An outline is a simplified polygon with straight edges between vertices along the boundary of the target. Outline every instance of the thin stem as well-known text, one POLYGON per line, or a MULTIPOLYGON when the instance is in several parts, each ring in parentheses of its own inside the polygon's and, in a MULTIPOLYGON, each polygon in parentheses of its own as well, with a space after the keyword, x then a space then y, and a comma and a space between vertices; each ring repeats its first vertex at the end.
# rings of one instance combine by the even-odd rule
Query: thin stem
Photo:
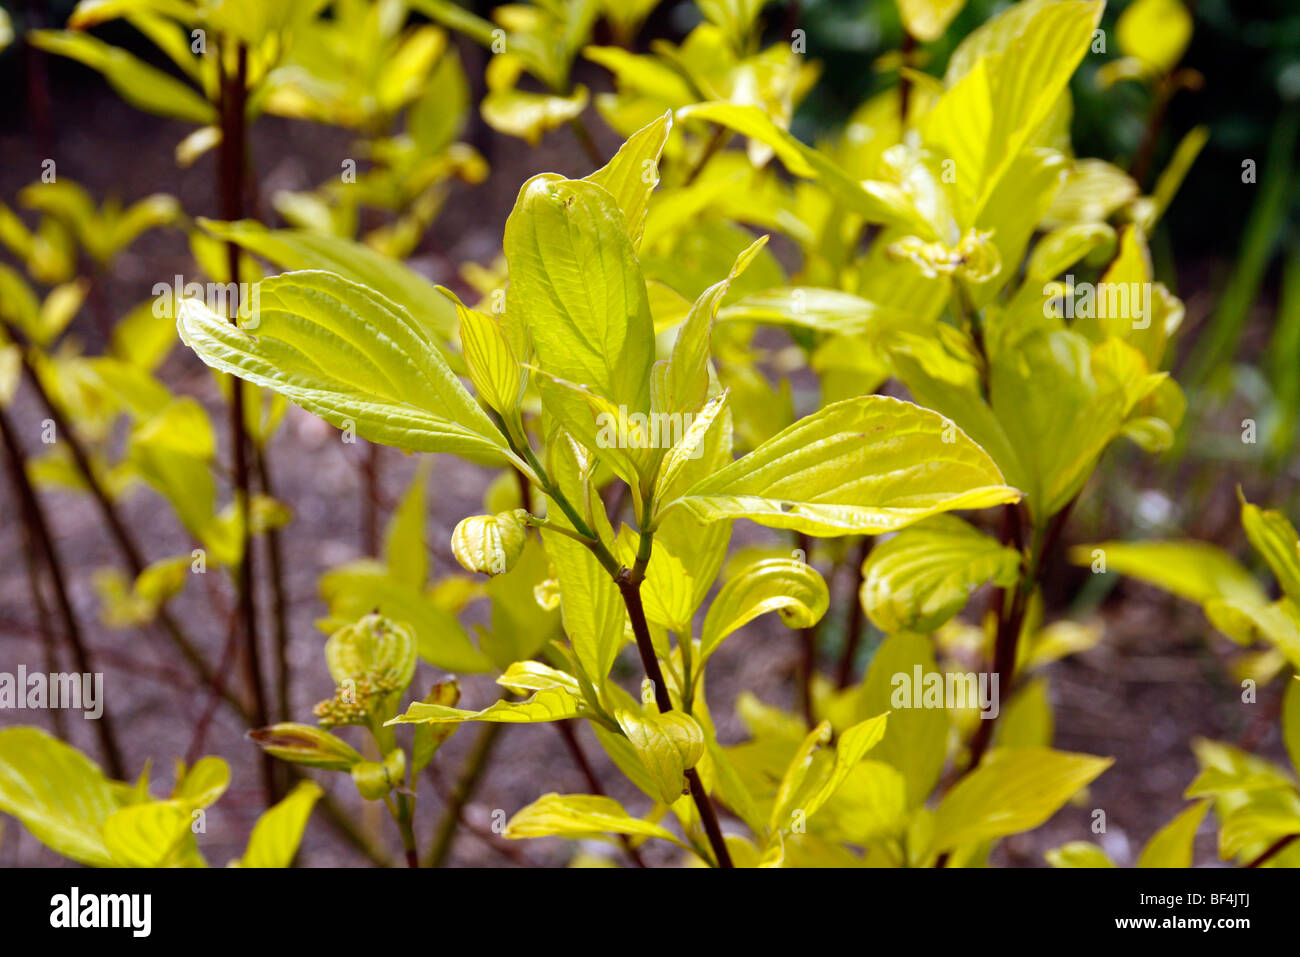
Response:
MULTIPOLYGON (((42 556, 32 525, 24 508, 24 520, 22 524, 22 546, 30 600, 35 616, 35 630, 41 644, 47 672, 52 674, 60 671, 55 635, 50 630, 51 615, 41 585, 41 570, 42 556)), ((63 709, 50 709, 56 736, 63 740, 68 740, 66 722, 63 709)), ((15 496, 21 499, 22 493, 15 487, 15 496)))
MULTIPOLYGON (((995 598, 998 617, 992 671, 997 675, 999 694, 1009 694, 1014 675, 1020 632, 1022 628, 1028 596, 1032 591, 1038 564, 1035 559, 1025 574, 1010 588, 999 590, 995 598)), ((971 742, 966 774, 978 766, 992 741, 997 718, 982 719, 971 742)), ((1011 544, 1019 539, 1020 512, 1017 504, 1004 505, 1001 539, 1004 544, 1011 544)))
POLYGON ((851 574, 852 590, 849 596, 850 603, 845 644, 837 672, 837 684, 840 689, 848 688, 853 676, 853 669, 864 628, 864 611, 860 594, 863 577, 863 567, 870 552, 872 541, 871 536, 863 536, 853 553, 851 574))
POLYGON ((581 116, 570 119, 568 125, 583 150, 593 165, 597 168, 603 167, 607 161, 601 153, 581 116))
MULTIPOLYGON (((561 509, 577 531, 588 539, 585 543, 601 564, 611 574, 623 597, 645 673, 653 685, 656 702, 661 713, 672 711, 673 705, 652 641, 640 593, 653 548, 653 533, 643 531, 640 536, 636 559, 631 569, 621 567, 605 545, 578 514, 561 490, 554 486, 529 444, 513 451, 524 457, 542 485, 542 489, 561 509)), ((684 774, 719 867, 729 868, 733 866, 713 805, 696 771, 691 769, 684 774)), ((641 512, 645 517, 653 514, 653 497, 646 497, 641 512)))
MULTIPOLYGON (((616 579, 627 610, 644 670, 653 685, 656 703, 661 713, 673 711, 673 704, 651 638, 640 592, 652 545, 652 534, 642 533, 636 561, 632 569, 622 569, 616 579)), ((713 804, 695 769, 691 768, 684 773, 690 793, 696 806, 718 866, 730 869, 733 865, 713 804)))
MULTIPOLYGON (((267 556, 271 580, 276 664, 276 703, 278 719, 282 721, 291 720, 291 674, 288 651, 290 639, 288 623, 288 600, 285 585, 282 544, 279 528, 271 528, 266 533, 267 556)), ((254 445, 254 463, 261 490, 269 498, 275 498, 275 491, 266 450, 259 446, 254 445)))
POLYGON ((523 520, 530 526, 551 531, 569 538, 579 543, 589 547, 593 544, 593 540, 567 527, 559 525, 539 516, 529 513, 523 520))
POLYGON ((362 549, 367 556, 374 557, 379 554, 379 488, 378 479, 380 468, 381 446, 375 443, 367 442, 361 467, 363 485, 361 527, 362 549))
POLYGON ((1149 174, 1161 133, 1166 121, 1170 102, 1180 90, 1198 91, 1203 85, 1205 78, 1195 69, 1179 69, 1160 80, 1153 99, 1142 141, 1130 174, 1141 190, 1149 174))
MULTIPOLYGON (((84 674, 95 674, 94 668, 83 639, 79 623, 69 597, 62 566, 44 513, 27 476, 25 457, 8 415, 0 410, 0 436, 6 449, 12 484, 21 504, 28 527, 45 559, 56 601, 73 654, 76 667, 84 674)), ((110 774, 117 779, 126 779, 126 768, 108 711, 105 709, 95 726, 110 774)))
POLYGON ((447 804, 434 836, 430 857, 429 866, 435 868, 444 866, 454 840, 462 812, 480 783, 492 752, 504 727, 503 723, 487 722, 479 734, 462 768, 458 781, 447 798, 447 804))
POLYGON ((916 47, 916 38, 904 27, 900 50, 902 61, 899 78, 899 91, 900 125, 906 129, 911 96, 911 81, 904 70, 911 66, 912 55, 916 47))
MULTIPOLYGON (((234 495, 242 516, 242 553, 236 573, 247 685, 253 701, 252 718, 259 728, 270 723, 260 657, 251 504, 249 453, 250 442, 246 433, 244 388, 241 379, 232 376, 229 421, 232 448, 234 495)), ((222 130, 218 168, 222 215, 229 222, 242 218, 246 152, 247 50, 243 42, 235 42, 235 71, 229 72, 224 45, 218 58, 220 74, 220 115, 222 130)), ((268 804, 278 799, 277 774, 274 761, 267 752, 260 755, 263 784, 268 804)), ((228 281, 238 283, 240 275, 240 251, 237 244, 229 242, 226 249, 228 281)), ((238 324, 237 311, 232 307, 231 324, 238 324)))
POLYGON ((416 868, 420 867, 417 847, 413 830, 414 801, 410 796, 398 793, 395 807, 391 798, 385 797, 388 808, 398 826, 405 854, 405 858, 408 868, 416 868))
MULTIPOLYGON (((799 702, 806 726, 810 729, 816 726, 813 687, 817 669, 817 648, 820 620, 800 630, 801 656, 799 670, 799 702)), ((804 561, 810 561, 812 553, 812 540, 805 532, 796 532, 797 547, 804 557, 804 561)))
POLYGON ((1300 838, 1300 834, 1290 834, 1278 839, 1258 857, 1244 866, 1248 868, 1258 868, 1287 848, 1291 843, 1300 838))
POLYGON ((718 125, 714 130, 700 157, 688 173, 683 182, 683 188, 692 185, 701 174, 709 162, 723 147, 729 139, 729 131, 725 128, 718 125))
POLYGON ((185 758, 187 764, 192 765, 202 757, 206 736, 218 702, 225 687, 229 671, 233 663, 238 644, 239 633, 236 620, 232 617, 228 621, 227 635, 218 669, 209 690, 210 699, 195 727, 185 758))
MULTIPOLYGON (((65 443, 103 518, 130 572, 137 578, 147 566, 142 551, 103 486, 77 434, 50 395, 28 359, 25 348, 29 344, 20 331, 8 323, 4 323, 5 332, 22 348, 21 357, 25 378, 44 406, 61 441, 65 443)), ((158 610, 158 621, 170 640, 203 681, 211 686, 216 676, 195 643, 170 614, 164 604, 158 610)), ((234 693, 227 691, 222 695, 246 722, 251 722, 251 711, 234 693)))

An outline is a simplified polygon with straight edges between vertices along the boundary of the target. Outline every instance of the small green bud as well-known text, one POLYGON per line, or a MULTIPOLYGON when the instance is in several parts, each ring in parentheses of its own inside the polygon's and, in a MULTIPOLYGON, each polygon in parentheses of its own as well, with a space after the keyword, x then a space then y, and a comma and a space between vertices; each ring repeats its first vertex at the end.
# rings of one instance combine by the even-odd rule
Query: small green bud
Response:
POLYGON ((391 789, 389 777, 384 765, 377 762, 364 761, 355 765, 351 769, 351 775, 362 797, 368 800, 379 800, 386 796, 391 789))
POLYGON ((400 748, 396 748, 385 757, 382 763, 367 761, 362 761, 352 766, 350 770, 353 779, 361 795, 368 800, 378 800, 383 798, 395 787, 401 786, 405 782, 406 760, 405 752, 400 748))
POLYGON ((465 518, 456 526, 451 539, 452 550, 459 563, 468 571, 494 575, 502 574, 510 570, 518 560, 525 546, 527 528, 525 521, 527 514, 522 508, 511 511, 465 518))

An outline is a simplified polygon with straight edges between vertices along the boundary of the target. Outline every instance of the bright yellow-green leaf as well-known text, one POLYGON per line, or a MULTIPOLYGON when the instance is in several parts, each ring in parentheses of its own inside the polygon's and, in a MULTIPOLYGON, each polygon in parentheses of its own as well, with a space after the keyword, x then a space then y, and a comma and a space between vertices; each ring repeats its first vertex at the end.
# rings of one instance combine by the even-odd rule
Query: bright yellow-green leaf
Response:
POLYGON ((460 320, 460 336, 464 357, 471 379, 480 398, 490 407, 510 422, 519 406, 528 378, 504 330, 495 318, 466 306, 448 290, 438 286, 438 290, 454 300, 460 320))
POLYGON ((482 101, 481 110, 484 121, 499 132, 520 138, 535 146, 547 131, 560 127, 581 114, 588 102, 587 88, 578 85, 570 96, 560 96, 521 90, 514 88, 491 90, 482 101))
POLYGON ((505 838, 517 839, 553 836, 572 838, 588 838, 610 833, 659 838, 681 844, 677 838, 661 826, 632 817, 618 802, 611 798, 591 795, 563 795, 551 793, 541 797, 515 814, 507 824, 504 833, 505 838))
POLYGON ((1261 638, 1273 643, 1294 667, 1300 669, 1300 607, 1286 598, 1266 603, 1228 599, 1210 599, 1204 603, 1204 611, 1213 625, 1234 641, 1248 645, 1261 638))
POLYGON ((1285 746, 1293 767, 1300 775, 1300 678, 1293 678, 1288 684, 1285 692, 1282 719, 1282 732, 1285 746))
POLYGON ((654 358, 653 330, 644 283, 627 230, 626 218, 608 191, 593 183, 545 174, 525 182, 505 229, 505 253, 511 269, 507 309, 524 320, 533 339, 541 369, 561 379, 589 388, 597 395, 631 412, 648 411, 650 366, 654 358))
POLYGON ((1046 282, 1053 279, 1098 248, 1110 248, 1117 241, 1114 229, 1104 223, 1085 222, 1062 226, 1048 233, 1037 243, 1029 257, 1026 269, 1028 280, 1046 282))
POLYGON ((1051 747, 1053 735, 1053 716, 1047 691, 1048 683, 1044 678, 1038 677, 1017 688, 1009 703, 1003 705, 1004 711, 995 729, 994 746, 1010 748, 1051 747))
POLYGON ((844 730, 839 737, 835 751, 834 761, 827 773, 801 801, 802 809, 807 816, 811 816, 832 798, 866 754, 880 742, 886 732, 888 714, 886 713, 856 724, 844 730))
POLYGON ((1102 849, 1096 845, 1085 841, 1076 841, 1048 851, 1045 855, 1048 862, 1055 868, 1114 868, 1114 864, 1102 849))
POLYGON ((631 136, 605 166, 584 178, 606 189, 613 197, 625 216, 628 233, 635 251, 640 245, 650 196, 659 181, 658 162, 672 126, 672 115, 669 111, 631 136))
POLYGON ((212 756, 202 758, 189 769, 173 790, 172 798, 194 808, 205 808, 215 802, 226 790, 230 781, 230 768, 222 758, 212 756))
POLYGON ((761 237, 739 254, 726 278, 708 287, 694 302, 675 339, 671 357, 664 372, 664 396, 659 408, 671 412, 693 414, 700 410, 708 395, 710 379, 708 369, 713 324, 723 299, 727 294, 731 284, 747 267, 766 245, 768 237, 761 237))
POLYGON ((1042 824, 1079 790, 1091 782, 1113 763, 1113 759, 1037 748, 996 749, 973 771, 952 788, 940 804, 936 814, 932 851, 939 852, 974 842, 997 838, 1032 829, 1042 824))
POLYGON ((1113 542, 1076 546, 1070 553, 1071 560, 1080 565, 1092 566, 1138 578, 1181 597, 1199 603, 1220 598, 1263 605, 1266 599, 1262 589, 1246 569, 1224 551, 1208 544, 1192 541, 1113 542))
POLYGON ((341 429, 351 429, 364 438, 414 451, 438 451, 509 456, 504 437, 456 378, 425 331, 398 306, 369 289, 329 272, 306 271, 271 277, 258 285, 260 304, 256 314, 244 314, 239 329, 195 299, 182 300, 178 324, 182 339, 209 365, 275 391, 341 429))
POLYGON ((1040 227, 1040 223, 1065 177, 1069 161, 1063 153, 1052 149, 1039 148, 1025 150, 1011 161, 1005 174, 993 188, 975 221, 973 237, 992 234, 986 242, 970 241, 965 271, 978 270, 968 286, 972 304, 977 308, 984 308, 1015 277, 1016 269, 1012 266, 1021 262, 1031 237, 1040 227), (977 267, 971 264, 974 256, 981 256, 992 265, 977 267))
POLYGON ((1044 219, 1044 225, 1051 227, 1080 223, 1104 222, 1117 210, 1136 199, 1139 193, 1138 185, 1122 170, 1104 161, 1095 159, 1081 159, 1076 161, 1056 196, 1044 219))
POLYGON ((899 11, 908 32, 923 43, 930 43, 942 36, 953 19, 965 4, 965 0, 898 0, 899 11))
POLYGON ((889 540, 875 546, 864 565, 860 599, 871 621, 888 634, 904 630, 931 632, 962 610, 974 590, 988 581, 1003 588, 1015 582, 1020 566, 1020 555, 955 516, 941 515, 909 528, 889 540))
POLYGON ((705 19, 719 27, 735 49, 739 50, 744 48, 759 12, 765 4, 765 0, 700 0, 697 4, 705 19))
POLYGON ((843 843, 865 846, 884 839, 901 835, 908 818, 906 781, 901 772, 889 764, 874 759, 861 761, 850 771, 837 791, 820 812, 816 831, 843 843))
POLYGON ((678 710, 661 714, 638 714, 621 708, 614 715, 656 786, 658 800, 669 806, 683 795, 684 773, 698 763, 704 752, 705 744, 703 730, 694 718, 678 710))
POLYGON ((890 321, 901 321, 901 317, 859 296, 839 290, 797 286, 755 293, 730 304, 718 311, 718 320, 752 322, 793 326, 846 335, 863 333, 890 321))
POLYGON ((113 860, 102 838, 103 825, 120 805, 111 784, 99 767, 77 750, 36 728, 18 727, 0 730, 0 810, 17 818, 35 838, 58 854, 91 866, 109 866, 113 860))
POLYGON ((205 125, 215 122, 215 109, 198 92, 166 73, 145 63, 123 49, 111 45, 90 34, 70 31, 34 30, 26 34, 27 40, 34 46, 47 52, 73 59, 99 72, 127 103, 145 111, 173 119, 205 125))
MULTIPOLYGON (((706 455, 706 451, 714 431, 729 430, 730 411, 727 406, 729 392, 726 390, 708 400, 697 413, 668 413, 691 416, 688 428, 663 459, 658 475, 656 495, 669 501, 692 483, 688 477, 694 470, 690 469, 690 465, 706 455)), ((660 519, 657 515, 650 523, 651 530, 656 527, 660 519)), ((672 372, 670 367, 668 374, 671 379, 672 372)))
POLYGON ((1250 803, 1236 808, 1223 816, 1219 844, 1220 857, 1226 861, 1239 856, 1255 857, 1280 838, 1300 834, 1300 798, 1293 792, 1274 791, 1261 795, 1255 795, 1250 803))
POLYGON ((560 616, 555 609, 545 607, 537 600, 536 589, 550 579, 552 574, 542 541, 536 537, 529 537, 522 554, 510 572, 492 577, 483 587, 492 603, 489 628, 479 633, 479 645, 498 668, 507 668, 514 663, 534 656, 559 636, 560 616))
POLYGON ((1192 865, 1194 837, 1209 807, 1209 801, 1200 801, 1180 813, 1152 837, 1145 847, 1137 863, 1138 868, 1188 868, 1192 865))
POLYGON ((486 721, 500 723, 542 723, 578 717, 584 713, 584 707, 580 698, 559 686, 540 690, 523 702, 499 701, 485 709, 476 712, 442 705, 419 702, 412 703, 404 714, 393 719, 389 724, 406 723, 455 723, 467 721, 486 721))
POLYGON ((255 824, 243 857, 239 861, 239 866, 254 868, 286 868, 291 864, 300 844, 309 817, 317 801, 324 792, 312 781, 301 781, 289 795, 263 813, 255 824))
POLYGON ((248 252, 265 258, 284 270, 321 270, 334 273, 365 286, 401 307, 424 332, 426 338, 440 343, 451 338, 457 329, 458 318, 453 304, 438 292, 432 282, 401 262, 382 254, 362 243, 320 232, 288 229, 272 230, 255 221, 222 222, 200 218, 196 221, 205 231, 218 239, 233 242, 248 252))
MULTIPOLYGON (((647 617, 650 622, 680 634, 689 634, 693 615, 696 606, 694 580, 683 563, 672 551, 667 542, 656 539, 641 588, 641 594, 647 617)), ((634 566, 640 538, 625 524, 620 530, 616 544, 615 556, 625 568, 634 566)))
POLYGON ((1282 513, 1272 510, 1265 510, 1244 501, 1241 510, 1241 520, 1243 528, 1252 546, 1265 560, 1274 574, 1284 594, 1300 607, 1300 537, 1291 523, 1282 513))
POLYGON ((776 610, 788 628, 811 628, 825 613, 829 604, 829 593, 826 583, 818 571, 806 561, 773 558, 759 561, 743 569, 725 583, 711 605, 705 619, 701 635, 700 659, 702 664, 726 637, 760 615, 776 610))
POLYGON ((607 755, 616 767, 639 789, 654 802, 660 801, 660 790, 659 785, 629 740, 624 734, 607 729, 602 725, 594 722, 589 725, 607 755))
POLYGON ((153 801, 127 806, 111 815, 103 825, 103 840, 112 858, 114 866, 156 868, 177 865, 186 853, 187 845, 193 841, 190 809, 176 801, 153 801))
POLYGON ((692 105, 678 111, 679 118, 714 122, 770 146, 793 175, 817 181, 838 201, 870 222, 898 226, 930 236, 932 230, 901 188, 891 183, 872 181, 857 182, 822 153, 807 146, 779 127, 759 107, 720 102, 692 105))
POLYGON ((1197 738, 1193 743, 1193 749, 1202 770, 1184 792, 1184 797, 1190 799, 1212 795, 1225 795, 1236 792, 1289 791, 1295 789, 1295 779, 1283 768, 1231 745, 1197 738))
MULTIPOLYGON (((1029 508, 1039 523, 1060 510, 1078 493, 1104 450, 1119 432, 1127 411, 1124 385, 1097 375, 1089 342, 1075 332, 1057 331, 1026 336, 1015 348, 1003 351, 994 359, 990 373, 990 397, 1000 431, 1015 455, 1010 461, 998 460, 1009 480, 1025 493, 1029 508)), ((970 435, 992 450, 990 442, 972 426, 970 435)), ((961 415, 949 411, 960 424, 967 425, 961 415)), ((991 440, 998 446, 1004 440, 991 440)))
POLYGON ((886 730, 887 713, 850 726, 841 734, 831 757, 822 750, 830 739, 830 725, 824 722, 808 734, 796 752, 777 791, 769 826, 772 831, 788 831, 801 825, 831 799, 866 754, 882 740, 886 730))
POLYGON ((928 636, 909 633, 888 636, 877 650, 868 670, 856 712, 858 717, 891 711, 885 735, 875 752, 874 759, 888 763, 902 773, 906 781, 907 807, 914 808, 924 803, 939 778, 947 755, 948 717, 944 709, 922 708, 896 708, 893 699, 896 675, 906 675, 909 681, 924 682, 930 674, 939 674, 935 661, 932 643, 928 636))
MULTIPOLYGON (((582 52, 586 58, 602 66, 613 74, 619 90, 642 97, 647 107, 657 110, 659 103, 674 107, 685 106, 697 99, 688 80, 670 64, 656 57, 636 53, 620 47, 608 46, 588 46, 582 52)), ((603 110, 601 97, 597 96, 597 107, 603 110)))
POLYGON ((1188 132, 1179 142, 1171 158, 1157 179, 1151 195, 1153 203, 1153 219, 1143 224, 1145 231, 1149 233, 1154 227, 1154 223, 1161 217, 1176 195, 1192 165, 1209 139, 1210 133, 1208 126, 1197 126, 1188 132))
POLYGON ((773 832, 783 832, 792 830, 803 823, 800 816, 799 798, 805 792, 805 784, 808 780, 818 754, 832 739, 832 729, 829 722, 823 721, 807 733, 795 750, 777 788, 767 828, 773 832))
POLYGON ((952 423, 930 410, 888 397, 865 396, 832 404, 790 426, 749 454, 694 485, 678 500, 703 522, 742 517, 770 527, 797 529, 811 535, 831 536, 892 531, 937 513, 958 509, 979 508, 1019 500, 1019 492, 1006 486, 991 458, 952 423))
POLYGON ((428 578, 428 555, 425 538, 425 491, 429 470, 428 460, 421 460, 401 501, 389 520, 384 539, 384 561, 395 579, 417 590, 423 588, 428 578))
POLYGON ((947 73, 950 88, 923 121, 922 139, 954 163, 956 195, 960 197, 959 228, 972 226, 994 190, 1022 150, 1051 117, 1076 67, 1088 50, 1103 4, 1084 0, 1065 0, 1061 2, 1014 7, 987 25, 972 54, 955 55, 947 73), (1016 20, 1018 27, 1014 32, 1001 31, 998 20, 1016 20))
POLYGON ((517 693, 522 694, 528 691, 537 691, 557 688, 568 692, 576 697, 580 695, 580 689, 577 681, 572 675, 536 661, 520 661, 512 664, 496 679, 497 683, 517 693))
MULTIPOLYGON (((623 645, 626 613, 621 594, 611 575, 585 545, 559 532, 543 529, 542 537, 560 587, 560 608, 564 630, 572 645, 575 656, 587 679, 599 688, 623 645)), ((559 482, 564 495, 572 502, 586 501, 595 494, 586 476, 589 464, 579 462, 581 453, 564 440, 551 450, 551 474, 559 482)), ((548 509, 548 521, 568 524, 559 508, 551 504, 548 509)), ((598 523, 604 513, 594 509, 598 523)))

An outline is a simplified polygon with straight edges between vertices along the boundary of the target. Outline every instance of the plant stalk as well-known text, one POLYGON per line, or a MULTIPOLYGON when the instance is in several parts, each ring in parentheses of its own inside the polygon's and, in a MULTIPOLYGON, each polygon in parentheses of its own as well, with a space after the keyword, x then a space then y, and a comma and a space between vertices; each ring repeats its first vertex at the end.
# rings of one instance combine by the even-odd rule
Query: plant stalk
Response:
POLYGON ((849 596, 850 605, 846 629, 845 644, 837 672, 837 685, 841 690, 848 687, 853 677, 853 669, 864 628, 864 611, 860 594, 863 581, 863 567, 871 550, 872 540, 870 536, 863 536, 853 553, 851 574, 852 590, 849 596))
POLYGON ((452 846, 462 812, 478 786, 485 771, 491 754, 505 725, 497 722, 488 722, 478 736, 463 766, 458 780, 448 798, 447 804, 434 836, 430 858, 429 867, 443 867, 452 846))
MULTIPOLYGON (((673 711, 673 704, 652 641, 640 593, 640 588, 649 559, 651 535, 643 532, 637 560, 632 569, 621 570, 617 582, 630 618, 637 646, 646 675, 652 681, 656 703, 661 713, 673 711)), ((703 785, 695 768, 685 771, 685 777, 718 866, 724 868, 734 868, 713 804, 703 785)))
MULTIPOLYGON (((60 615, 73 653, 75 665, 83 674, 93 674, 94 670, 73 605, 70 600, 62 566, 44 513, 27 476, 25 457, 7 413, 0 411, 0 436, 6 449, 14 491, 20 502, 29 531, 44 556, 60 615)), ((125 764, 108 710, 105 709, 95 726, 110 774, 121 781, 127 777, 125 764)))
MULTIPOLYGON (((249 452, 250 441, 246 433, 243 381, 232 375, 229 413, 233 466, 234 495, 242 516, 242 552, 236 575, 247 684, 253 702, 252 716, 256 726, 263 727, 270 723, 260 657, 251 504, 249 452)), ((218 59, 220 75, 220 115, 222 131, 218 168, 222 216, 227 221, 238 221, 242 216, 246 146, 247 51, 243 42, 235 42, 235 70, 230 71, 226 59, 227 49, 223 43, 218 59)), ((279 798, 274 759, 263 751, 260 756, 263 785, 268 805, 279 798)), ((240 275, 238 245, 230 241, 227 245, 228 281, 238 284, 240 275)), ((238 324, 237 311, 232 304, 231 324, 238 324)))
MULTIPOLYGON (((288 618, 288 601, 285 584, 282 542, 279 529, 271 528, 266 531, 267 556, 272 588, 272 609, 274 624, 276 671, 276 704, 278 720, 289 721, 292 717, 291 694, 291 674, 288 649, 290 641, 288 618)), ((275 491, 267 456, 264 448, 254 445, 254 462, 261 491, 269 498, 275 498, 275 491)))

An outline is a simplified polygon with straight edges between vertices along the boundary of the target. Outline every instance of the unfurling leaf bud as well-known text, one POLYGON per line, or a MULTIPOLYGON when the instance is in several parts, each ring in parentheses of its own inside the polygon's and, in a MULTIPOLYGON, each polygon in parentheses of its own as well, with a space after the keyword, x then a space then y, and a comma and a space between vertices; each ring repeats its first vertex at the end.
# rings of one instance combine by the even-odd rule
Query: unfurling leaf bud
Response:
POLYGON ((368 678, 377 694, 405 690, 413 677, 417 656, 415 638, 409 629, 379 615, 371 614, 363 617, 354 624, 337 630, 327 641, 325 652, 328 667, 336 683, 341 686, 348 680, 357 682, 368 678))
POLYGON ((362 755, 340 738, 324 730, 305 724, 288 722, 250 731, 249 736, 268 753, 277 758, 306 766, 332 770, 348 770, 363 760, 362 755))
POLYGON ((494 575, 505 573, 513 567, 522 553, 526 540, 525 510, 517 509, 511 512, 474 516, 462 520, 455 528, 451 541, 453 553, 460 564, 468 571, 494 575))

